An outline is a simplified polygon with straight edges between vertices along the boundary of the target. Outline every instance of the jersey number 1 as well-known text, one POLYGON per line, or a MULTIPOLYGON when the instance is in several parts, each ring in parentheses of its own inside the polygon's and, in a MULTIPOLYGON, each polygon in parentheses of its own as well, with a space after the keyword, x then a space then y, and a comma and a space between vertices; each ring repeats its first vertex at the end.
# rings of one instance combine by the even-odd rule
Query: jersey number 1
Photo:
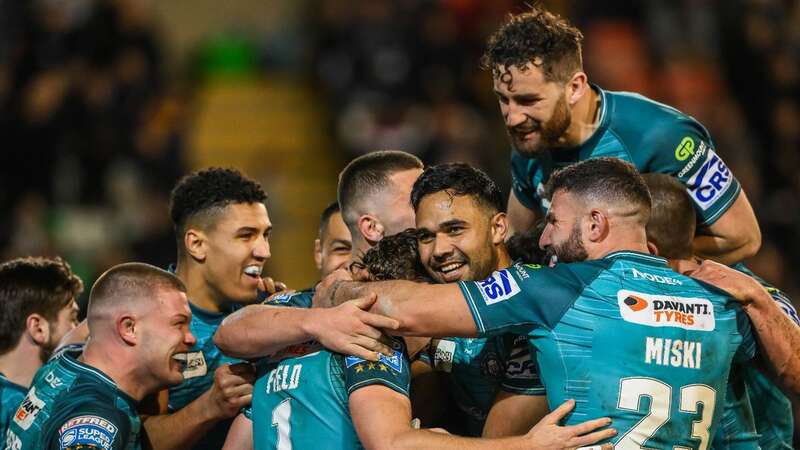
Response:
POLYGON ((286 399, 273 409, 272 416, 272 426, 277 428, 277 441, 276 450, 292 450, 292 445, 290 437, 291 429, 290 419, 291 413, 291 399, 286 399))
MULTIPOLYGON (((672 393, 672 386, 654 378, 633 377, 620 380, 620 393, 617 407, 621 409, 639 412, 641 398, 645 396, 650 398, 650 411, 614 445, 615 450, 637 450, 642 449, 645 441, 651 438, 671 417, 672 393)), ((700 420, 692 422, 691 437, 701 440, 697 450, 707 450, 709 443, 709 431, 715 406, 716 391, 707 385, 694 384, 681 387, 680 392, 680 412, 694 414, 698 413, 698 405, 703 403, 703 410, 700 420)), ((691 450, 687 447, 673 446, 673 450, 691 450)))

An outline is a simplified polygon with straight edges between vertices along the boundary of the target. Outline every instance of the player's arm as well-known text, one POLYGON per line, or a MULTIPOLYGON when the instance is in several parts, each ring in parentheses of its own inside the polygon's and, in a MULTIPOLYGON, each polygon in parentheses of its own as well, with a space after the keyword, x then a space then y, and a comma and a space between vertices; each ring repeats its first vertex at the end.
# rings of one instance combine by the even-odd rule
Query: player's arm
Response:
POLYGON ((43 431, 47 437, 47 449, 52 450, 127 450, 131 427, 130 420, 120 409, 115 409, 113 405, 99 404, 92 402, 74 407, 60 413, 56 412, 56 416, 49 421, 50 425, 43 431))
POLYGON ((214 343, 227 355, 240 358, 254 358, 269 355, 289 346, 312 340, 318 341, 327 348, 335 352, 356 355, 367 359, 376 360, 376 352, 389 353, 389 348, 378 340, 382 334, 379 329, 393 329, 397 327, 396 321, 367 311, 374 302, 374 298, 365 296, 352 302, 347 302, 335 308, 293 308, 265 305, 249 305, 227 316, 214 335, 214 343))
POLYGON ((229 430, 222 450, 253 450, 253 436, 252 421, 244 413, 240 413, 233 422, 229 430))
POLYGON ((774 374, 786 393, 797 399, 800 395, 800 329, 781 309, 769 293, 758 281, 736 270, 706 259, 698 269, 690 274, 693 277, 709 283, 730 293, 743 304, 743 308, 752 323, 757 338, 760 343, 759 351, 770 372, 774 374))
MULTIPOLYGON (((373 385, 359 389, 349 396, 349 406, 354 425, 361 441, 365 448, 371 450, 389 449, 394 450, 427 448, 472 450, 483 449, 572 449, 613 437, 617 433, 612 429, 593 431, 610 424, 610 419, 604 418, 598 419, 574 426, 560 427, 556 424, 574 407, 574 402, 566 403, 523 436, 493 439, 482 439, 468 438, 440 433, 424 429, 414 429, 411 425, 411 407, 408 398, 382 385, 373 385)), ((603 448, 612 448, 607 443, 603 448)))
POLYGON ((744 191, 742 189, 731 207, 712 224, 706 227, 699 228, 693 244, 695 254, 705 258, 713 259, 726 264, 733 264, 741 261, 756 254, 761 245, 761 233, 754 212, 744 191))
POLYGON ((154 450, 176 450, 190 448, 195 444, 212 428, 220 421, 233 417, 244 407, 250 404, 255 374, 253 367, 247 363, 225 364, 216 369, 212 387, 186 406, 174 413, 149 416, 143 418, 143 427, 154 450))
POLYGON ((526 206, 517 198, 517 195, 513 189, 509 196, 507 208, 507 217, 509 228, 508 237, 512 236, 516 233, 521 233, 533 228, 541 217, 537 209, 532 209, 526 206))

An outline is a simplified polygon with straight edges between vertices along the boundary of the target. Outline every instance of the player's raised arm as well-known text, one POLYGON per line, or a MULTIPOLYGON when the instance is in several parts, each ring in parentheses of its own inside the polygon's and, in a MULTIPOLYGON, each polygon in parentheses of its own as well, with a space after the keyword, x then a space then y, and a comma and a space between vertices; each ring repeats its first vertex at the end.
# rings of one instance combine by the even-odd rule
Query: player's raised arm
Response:
POLYGON ((759 349, 768 367, 775 375, 787 394, 796 399, 800 396, 800 329, 781 309, 768 292, 759 282, 743 273, 707 259, 691 276, 711 284, 727 291, 743 303, 745 311, 753 324, 757 338, 761 343, 759 349))
POLYGON ((708 227, 699 229, 694 241, 695 253, 700 256, 713 259, 728 264, 733 264, 741 261, 756 254, 761 244, 761 233, 754 212, 744 191, 741 191, 733 204, 718 220, 708 227))
POLYGON ((385 353, 391 351, 386 345, 378 341, 381 336, 381 329, 393 329, 397 327, 397 321, 366 311, 374 302, 374 298, 366 297, 352 302, 347 302, 335 308, 293 308, 264 305, 250 305, 237 311, 226 318, 220 326, 214 337, 214 342, 224 353, 241 358, 253 358, 269 355, 288 346, 311 340, 318 341, 327 348, 337 352, 351 354, 375 361, 377 352, 385 353))

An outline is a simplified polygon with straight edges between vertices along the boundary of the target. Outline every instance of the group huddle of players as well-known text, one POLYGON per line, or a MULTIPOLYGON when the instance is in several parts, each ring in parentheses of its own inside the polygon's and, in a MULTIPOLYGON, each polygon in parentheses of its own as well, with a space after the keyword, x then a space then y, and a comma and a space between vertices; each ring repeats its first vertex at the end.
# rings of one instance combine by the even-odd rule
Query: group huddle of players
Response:
POLYGON ((314 288, 294 291, 261 273, 269 254, 271 224, 262 187, 235 169, 210 168, 187 175, 173 188, 170 208, 178 249, 176 264, 167 271, 135 261, 110 268, 91 287, 86 321, 78 325, 76 299, 84 286, 60 258, 24 257, 0 264, 0 446, 5 449, 461 449, 792 449, 792 400, 800 391, 800 322, 788 298, 740 265, 760 247, 760 230, 744 191, 717 154, 707 130, 690 116, 636 94, 606 91, 589 83, 581 62, 581 33, 564 19, 538 8, 511 18, 490 38, 482 65, 493 74, 493 85, 511 141, 512 191, 507 200, 487 174, 462 162, 425 167, 417 157, 401 151, 377 151, 354 159, 339 174, 338 199, 322 213, 314 257, 322 279, 314 288))

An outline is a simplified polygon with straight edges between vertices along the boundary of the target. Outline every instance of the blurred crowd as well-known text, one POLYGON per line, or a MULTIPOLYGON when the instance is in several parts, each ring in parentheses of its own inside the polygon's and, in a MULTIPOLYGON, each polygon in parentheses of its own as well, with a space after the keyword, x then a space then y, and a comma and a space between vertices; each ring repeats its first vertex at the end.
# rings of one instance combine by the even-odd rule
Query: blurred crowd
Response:
MULTIPOLYGON (((176 87, 188 85, 165 74, 187 73, 183 70, 167 70, 150 6, 142 0, 0 0, 0 138, 4 144, 0 157, 0 256, 62 254, 89 283, 98 271, 122 260, 141 260, 165 266, 175 255, 166 207, 167 190, 187 170, 185 141, 192 91, 179 93, 176 87)), ((636 91, 690 113, 709 129, 719 152, 741 182, 757 213, 764 237, 761 253, 750 263, 754 271, 796 297, 800 294, 789 267, 800 262, 800 242, 791 238, 800 231, 800 210, 791 207, 800 194, 800 102, 800 6, 795 2, 764 0, 643 2, 562 0, 543 3, 574 21, 585 32, 585 67, 590 79, 607 89, 636 91)), ((290 68, 320 92, 321 109, 330 110, 327 132, 334 136, 343 160, 374 149, 397 148, 419 155, 426 163, 461 160, 484 168, 507 189, 509 183, 508 148, 489 75, 477 68, 486 38, 509 12, 523 12, 526 2, 510 0, 322 0, 310 2, 281 42, 259 43, 273 49, 280 45, 306 56, 290 68)), ((264 58, 261 70, 275 70, 275 59, 264 58)))

